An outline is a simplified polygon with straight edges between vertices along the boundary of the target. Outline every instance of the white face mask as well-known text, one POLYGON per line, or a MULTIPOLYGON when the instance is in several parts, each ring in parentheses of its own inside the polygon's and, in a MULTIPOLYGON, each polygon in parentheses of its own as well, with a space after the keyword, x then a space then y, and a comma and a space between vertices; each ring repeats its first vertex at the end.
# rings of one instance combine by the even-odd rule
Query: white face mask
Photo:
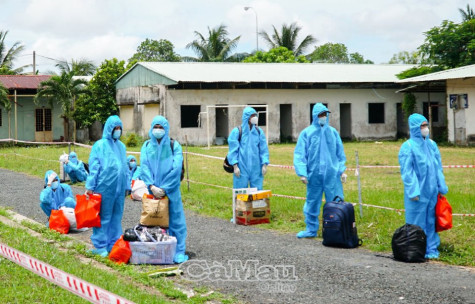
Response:
POLYGON ((164 129, 154 128, 152 131, 153 136, 157 139, 161 139, 165 135, 165 131, 164 129))
POLYGON ((326 121, 327 121, 327 117, 320 117, 319 119, 319 123, 321 126, 325 125, 326 121))
POLYGON ((425 128, 421 129, 421 135, 425 138, 429 135, 430 131, 429 133, 429 128, 425 128))
POLYGON ((258 117, 256 116, 255 116, 250 119, 250 123, 254 125, 257 125, 258 121, 258 117))

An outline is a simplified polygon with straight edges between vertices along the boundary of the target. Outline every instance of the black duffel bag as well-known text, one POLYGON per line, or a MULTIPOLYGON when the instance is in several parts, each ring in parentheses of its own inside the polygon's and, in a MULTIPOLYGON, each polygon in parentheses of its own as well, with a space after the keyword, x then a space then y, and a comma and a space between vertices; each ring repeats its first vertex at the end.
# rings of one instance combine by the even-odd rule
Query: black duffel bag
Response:
POLYGON ((401 261, 414 263, 421 262, 425 262, 426 246, 427 242, 425 233, 421 227, 417 225, 406 224, 396 230, 392 238, 392 247, 394 259, 401 261))

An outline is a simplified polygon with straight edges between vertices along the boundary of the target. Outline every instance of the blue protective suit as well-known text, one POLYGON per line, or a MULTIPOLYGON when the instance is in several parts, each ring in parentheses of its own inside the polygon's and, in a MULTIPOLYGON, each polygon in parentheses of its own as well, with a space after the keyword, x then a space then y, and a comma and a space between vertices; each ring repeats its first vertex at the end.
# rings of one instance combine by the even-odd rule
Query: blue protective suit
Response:
POLYGON ((180 186, 180 181, 183 159, 182 148, 178 141, 174 140, 173 152, 170 145, 169 128, 169 124, 165 117, 161 116, 155 116, 152 122, 149 134, 150 139, 143 144, 141 151, 141 177, 149 189, 153 185, 164 190, 169 200, 169 233, 177 238, 177 247, 174 262, 184 262, 183 257, 188 258, 185 254, 187 233, 186 221, 181 197, 180 186), (158 124, 162 126, 165 130, 165 134, 159 142, 152 134, 153 127, 158 124))
POLYGON ((242 133, 240 142, 239 140, 239 132, 238 128, 234 128, 231 132, 228 138, 229 150, 227 157, 230 164, 233 165, 238 164, 240 171, 240 176, 239 178, 233 175, 233 188, 242 188, 255 187, 259 190, 263 190, 263 184, 262 165, 269 165, 269 153, 266 138, 263 130, 256 126, 251 127, 250 129, 249 120, 252 114, 257 114, 256 110, 251 107, 247 107, 243 110, 241 127, 242 133))
POLYGON ((101 221, 101 227, 94 227, 91 239, 94 246, 98 249, 110 251, 115 242, 122 235, 122 228, 121 223, 124 207, 125 191, 131 187, 127 185, 129 171, 126 158, 126 152, 125 145, 119 140, 112 139, 112 134, 115 127, 120 126, 122 129, 122 122, 118 116, 114 115, 108 118, 104 126, 102 139, 98 140, 93 146, 89 158, 89 168, 90 172, 86 182, 86 189, 91 190, 102 195, 100 215, 101 221))
POLYGON ((69 154, 69 160, 67 164, 64 164, 64 168, 65 172, 69 175, 70 178, 72 183, 81 182, 85 181, 87 177, 87 172, 85 169, 83 162, 78 160, 77 155, 74 151, 69 154))
POLYGON ((313 124, 306 128, 300 133, 294 153, 294 165, 296 173, 299 177, 306 177, 308 182, 306 201, 303 210, 305 218, 306 230, 298 233, 297 237, 315 237, 319 228, 319 222, 318 217, 320 213, 322 198, 324 192, 326 201, 332 201, 338 194, 343 200, 343 189, 340 177, 346 169, 346 158, 341 139, 337 131, 333 127, 329 126, 328 115, 325 123, 322 127, 319 123, 318 115, 323 112, 329 112, 327 108, 321 103, 316 103, 312 112, 313 124))
MULTIPOLYGON (((63 207, 75 208, 76 204, 73 194, 69 185, 59 183, 58 189, 54 190, 49 186, 47 186, 48 176, 53 173, 56 174, 53 170, 48 170, 45 175, 45 187, 40 194, 40 206, 48 218, 51 214, 51 210, 58 210, 63 207)), ((59 182, 59 177, 57 178, 58 182, 59 182)))
POLYGON ((132 169, 129 164, 130 164, 132 159, 135 160, 136 165, 137 163, 137 161, 135 157, 136 156, 130 155, 127 158, 127 162, 129 170, 128 183, 129 187, 131 187, 132 180, 142 179, 140 177, 141 173, 141 169, 138 165, 134 168, 132 169))
POLYGON ((439 254, 438 249, 441 240, 435 230, 435 209, 438 193, 447 194, 448 190, 443 172, 440 153, 436 143, 428 137, 424 138, 421 134, 420 127, 423 122, 427 122, 424 116, 417 114, 413 114, 409 117, 410 139, 403 143, 399 152, 399 160, 401 176, 404 186, 404 199, 406 223, 420 226, 426 234, 427 238, 426 258, 438 258, 439 254), (419 200, 411 200, 418 196, 419 200))

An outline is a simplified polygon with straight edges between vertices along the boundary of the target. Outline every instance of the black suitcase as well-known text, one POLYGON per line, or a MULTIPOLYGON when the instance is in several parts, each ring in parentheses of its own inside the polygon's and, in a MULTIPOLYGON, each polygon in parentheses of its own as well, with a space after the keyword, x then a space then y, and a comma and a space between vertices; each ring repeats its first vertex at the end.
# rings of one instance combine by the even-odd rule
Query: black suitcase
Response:
POLYGON ((362 240, 358 238, 353 205, 350 203, 344 202, 338 195, 330 202, 326 202, 323 208, 323 226, 322 231, 323 241, 323 245, 346 248, 354 248, 362 245, 362 240))

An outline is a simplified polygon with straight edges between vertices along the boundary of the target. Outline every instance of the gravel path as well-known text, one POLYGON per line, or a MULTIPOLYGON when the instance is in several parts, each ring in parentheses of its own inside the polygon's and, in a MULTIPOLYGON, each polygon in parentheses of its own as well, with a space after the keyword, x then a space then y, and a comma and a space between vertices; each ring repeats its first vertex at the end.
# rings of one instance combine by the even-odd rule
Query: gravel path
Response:
MULTIPOLYGON (((235 226, 224 220, 201 216, 191 212, 187 212, 188 235, 187 250, 192 259, 182 266, 185 273, 184 277, 229 294, 234 294, 239 299, 252 303, 430 303, 475 303, 475 269, 470 268, 446 266, 436 262, 417 264, 410 264, 394 261, 390 255, 379 254, 360 249, 339 249, 324 247, 319 240, 298 240, 294 234, 283 234, 253 227, 235 226)), ((43 187, 43 180, 0 168, 0 206, 10 207, 16 212, 42 223, 47 219, 39 207, 39 194, 43 187)), ((123 228, 133 227, 138 221, 140 214, 140 204, 126 200, 123 222, 123 228)), ((74 235, 89 242, 90 231, 74 235)), ((73 193, 78 194, 85 192, 83 187, 73 187, 73 193)))

